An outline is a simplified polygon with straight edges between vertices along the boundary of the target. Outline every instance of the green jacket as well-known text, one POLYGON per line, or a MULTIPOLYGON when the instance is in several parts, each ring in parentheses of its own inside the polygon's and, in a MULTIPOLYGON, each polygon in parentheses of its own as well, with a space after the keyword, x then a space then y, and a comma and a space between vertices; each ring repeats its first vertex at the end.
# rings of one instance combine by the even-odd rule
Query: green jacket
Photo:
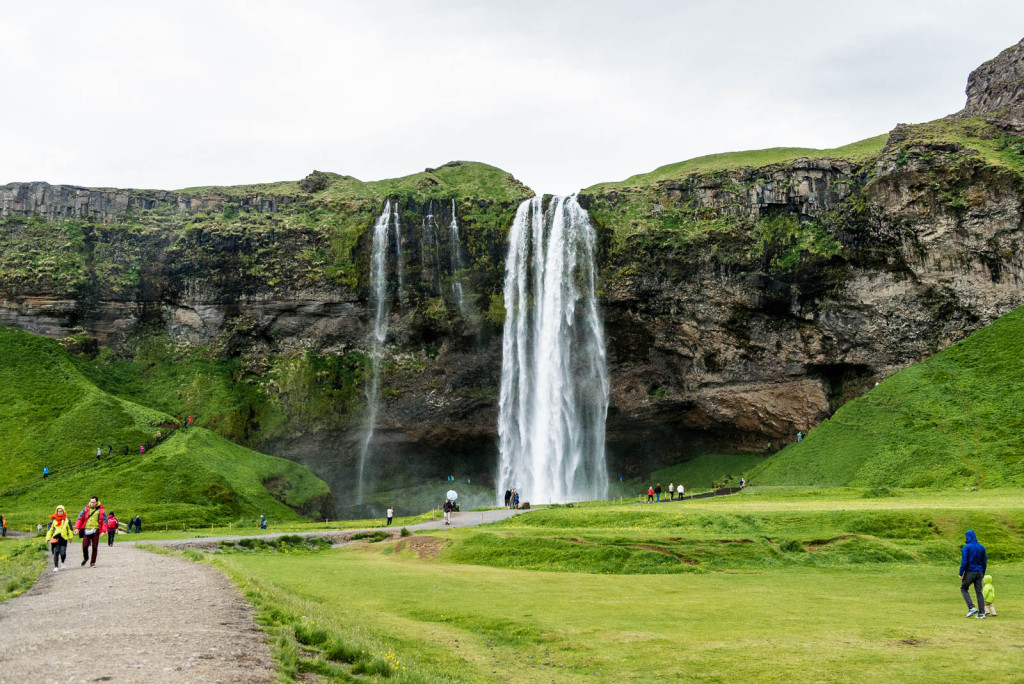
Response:
POLYGON ((985 575, 983 579, 983 598, 988 603, 994 603, 995 593, 991 575, 985 575))

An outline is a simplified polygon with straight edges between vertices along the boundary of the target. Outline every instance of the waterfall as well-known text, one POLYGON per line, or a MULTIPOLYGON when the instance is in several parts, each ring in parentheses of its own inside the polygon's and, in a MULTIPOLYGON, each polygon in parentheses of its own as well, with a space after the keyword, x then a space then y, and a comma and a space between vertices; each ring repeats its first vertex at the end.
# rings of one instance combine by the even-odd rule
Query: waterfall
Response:
POLYGON ((519 206, 509 237, 504 290, 505 317, 499 414, 500 464, 498 483, 499 503, 508 487, 516 489, 524 500, 540 503, 602 498, 607 495, 608 481, 604 447, 608 392, 603 327, 595 295, 595 234, 588 215, 573 196, 552 198, 546 212, 541 197, 530 199, 519 206))
POLYGON ((462 258, 461 247, 459 237, 459 228, 456 213, 455 198, 451 199, 451 220, 449 226, 449 232, 451 247, 451 266, 453 277, 452 294, 464 319, 466 319, 469 312, 465 298, 462 277, 465 268, 465 264, 462 258))
POLYGON ((390 200, 386 200, 384 208, 373 227, 370 281, 370 300, 374 315, 370 354, 371 372, 366 386, 367 406, 367 425, 358 465, 357 503, 363 504, 364 472, 375 431, 376 420, 379 407, 380 381, 380 364, 388 328, 389 309, 387 271, 387 257, 389 241, 389 228, 394 224, 399 278, 399 293, 401 293, 402 273, 400 221, 396 206, 393 211, 390 200))

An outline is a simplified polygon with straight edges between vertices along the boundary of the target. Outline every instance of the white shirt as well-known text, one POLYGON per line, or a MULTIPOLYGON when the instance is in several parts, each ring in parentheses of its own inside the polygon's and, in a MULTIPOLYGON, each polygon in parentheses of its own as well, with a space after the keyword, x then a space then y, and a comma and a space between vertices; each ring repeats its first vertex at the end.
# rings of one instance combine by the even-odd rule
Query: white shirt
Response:
POLYGON ((393 518, 393 510, 392 508, 388 508, 387 511, 387 517, 391 518, 392 516, 393 518))

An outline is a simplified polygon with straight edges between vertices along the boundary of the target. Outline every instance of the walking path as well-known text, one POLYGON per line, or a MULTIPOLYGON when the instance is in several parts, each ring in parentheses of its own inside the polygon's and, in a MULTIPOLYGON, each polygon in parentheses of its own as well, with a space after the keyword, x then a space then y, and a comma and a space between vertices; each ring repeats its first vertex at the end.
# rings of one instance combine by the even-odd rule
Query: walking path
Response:
MULTIPOLYGON (((55 573, 48 567, 31 591, 0 604, 0 684, 95 682, 99 681, 161 683, 196 682, 253 683, 274 681, 274 666, 264 634, 255 625, 250 607, 228 578, 216 569, 176 557, 158 555, 134 548, 134 543, 101 544, 96 568, 80 567, 80 544, 69 544, 67 568, 55 573)), ((454 513, 451 527, 466 527, 504 519, 523 511, 497 511, 454 513)), ((221 540, 236 540, 254 536, 277 537, 281 534, 140 542, 176 548, 215 546, 221 540)), ((398 537, 401 526, 385 528, 304 533, 300 536, 327 536, 343 541, 359 532, 384 530, 398 537)), ((443 528, 443 519, 407 526, 411 531, 443 528)))

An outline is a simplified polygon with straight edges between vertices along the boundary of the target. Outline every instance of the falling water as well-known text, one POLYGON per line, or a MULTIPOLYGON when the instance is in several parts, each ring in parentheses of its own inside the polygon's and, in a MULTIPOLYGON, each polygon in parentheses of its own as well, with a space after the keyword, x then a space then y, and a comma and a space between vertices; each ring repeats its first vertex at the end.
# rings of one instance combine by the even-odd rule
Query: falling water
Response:
POLYGON ((451 202, 451 220, 449 226, 449 232, 451 247, 451 266, 453 274, 453 281, 452 292, 464 319, 468 314, 467 302, 464 293, 462 278, 465 266, 462 256, 459 235, 459 228, 456 213, 455 198, 451 202))
POLYGON ((541 197, 520 204, 510 233, 504 292, 505 318, 499 416, 500 456, 498 495, 500 502, 506 489, 515 488, 524 499, 538 503, 604 498, 608 485, 604 446, 608 390, 603 329, 595 295, 595 234, 587 214, 574 197, 553 197, 545 213, 541 197))
POLYGON ((380 363, 388 328, 389 303, 388 299, 387 258, 390 225, 394 224, 396 242, 400 245, 397 249, 399 278, 401 283, 400 221, 396 207, 394 211, 388 199, 381 214, 376 221, 373 228, 370 281, 371 287, 371 304, 374 311, 374 322, 370 356, 371 372, 366 388, 368 407, 368 422, 358 464, 357 503, 363 503, 364 476, 365 466, 373 439, 379 405, 380 383, 380 363))

